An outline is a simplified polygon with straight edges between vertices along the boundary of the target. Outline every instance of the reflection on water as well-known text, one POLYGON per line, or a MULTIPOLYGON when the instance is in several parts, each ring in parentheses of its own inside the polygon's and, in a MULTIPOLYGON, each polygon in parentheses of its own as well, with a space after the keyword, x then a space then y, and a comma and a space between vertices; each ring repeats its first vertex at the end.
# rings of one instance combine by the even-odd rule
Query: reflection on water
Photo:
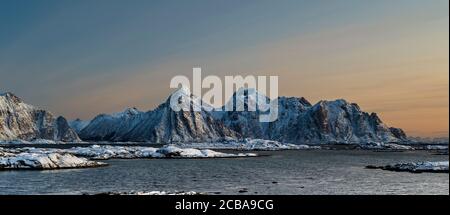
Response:
POLYGON ((108 160, 110 166, 98 168, 42 171, 6 171, 0 172, 0 194, 71 194, 94 193, 116 191, 189 191, 208 192, 212 194, 444 194, 449 195, 449 174, 422 173, 422 174, 365 169, 366 165, 380 165, 399 162, 448 160, 448 156, 439 156, 424 152, 382 152, 360 151, 296 151, 258 152, 266 156, 254 158, 220 159, 178 159, 108 160), (238 193, 244 188, 249 191, 245 193, 238 193))

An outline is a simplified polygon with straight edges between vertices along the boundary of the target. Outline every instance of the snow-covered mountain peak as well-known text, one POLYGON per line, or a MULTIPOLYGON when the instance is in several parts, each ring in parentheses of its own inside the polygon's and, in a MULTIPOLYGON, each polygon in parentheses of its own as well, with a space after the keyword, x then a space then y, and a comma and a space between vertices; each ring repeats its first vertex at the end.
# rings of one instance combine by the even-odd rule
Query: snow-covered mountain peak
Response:
POLYGON ((226 107, 231 108, 232 106, 233 110, 249 110, 250 107, 255 108, 261 107, 265 109, 266 111, 268 104, 269 106, 270 99, 264 94, 260 92, 253 88, 240 88, 235 92, 230 100, 226 103, 226 107))
POLYGON ((30 111, 36 109, 34 106, 24 103, 22 99, 13 94, 13 93, 8 92, 0 95, 0 112, 1 110, 5 111, 9 111, 10 113, 24 111, 30 111))
POLYGON ((237 97, 252 98, 261 98, 259 97, 266 99, 268 98, 265 94, 260 92, 257 90, 253 88, 239 88, 233 95, 233 97, 237 97))
POLYGON ((2 99, 5 103, 5 101, 12 102, 17 103, 15 104, 21 103, 23 102, 21 98, 17 97, 17 96, 10 92, 6 92, 4 93, 0 93, 0 99, 2 99))
POLYGON ((186 110, 190 110, 192 109, 197 111, 202 110, 203 110, 205 106, 212 107, 208 103, 201 100, 201 98, 193 94, 189 88, 185 86, 182 86, 173 92, 168 98, 165 104, 163 104, 169 106, 174 110, 178 110, 178 109, 186 111, 186 110))
POLYGON ((4 93, 0 95, 0 140, 29 140, 42 139, 62 141, 79 141, 77 134, 69 126, 65 118, 61 117, 56 118, 55 116, 48 111, 40 109, 25 103, 18 97, 11 93, 4 93))
POLYGON ((136 108, 137 107, 133 107, 131 108, 126 108, 124 111, 116 113, 113 113, 111 116, 118 118, 127 116, 131 116, 143 113, 143 112, 136 108))
POLYGON ((279 104, 281 109, 290 109, 288 108, 295 109, 306 110, 312 106, 310 102, 303 97, 297 98, 299 97, 279 97, 279 104))
POLYGON ((183 85, 183 86, 180 87, 172 92, 169 97, 173 96, 174 95, 180 95, 189 96, 189 98, 192 94, 192 93, 189 87, 183 85))
POLYGON ((325 105, 336 106, 343 106, 350 105, 350 103, 343 99, 338 99, 330 101, 324 100, 319 101, 316 105, 321 106, 325 105))
POLYGON ((8 94, 13 94, 10 92, 0 92, 0 96, 6 96, 8 94))
POLYGON ((261 92, 257 91, 257 89, 253 88, 248 88, 242 87, 238 89, 235 93, 236 94, 258 94, 261 92))

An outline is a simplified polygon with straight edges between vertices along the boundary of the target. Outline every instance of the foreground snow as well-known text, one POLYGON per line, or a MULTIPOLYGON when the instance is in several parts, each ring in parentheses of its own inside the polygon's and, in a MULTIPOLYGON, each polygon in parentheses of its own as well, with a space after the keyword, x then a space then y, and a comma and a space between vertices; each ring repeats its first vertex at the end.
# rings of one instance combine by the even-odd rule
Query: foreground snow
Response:
POLYGON ((218 152, 206 149, 201 150, 192 148, 181 148, 171 145, 165 146, 161 148, 146 147, 128 146, 114 146, 106 145, 102 146, 98 145, 94 145, 89 147, 75 147, 64 151, 79 156, 88 157, 94 159, 108 159, 115 158, 124 159, 147 158, 202 158, 247 157, 253 157, 258 155, 252 153, 241 153, 235 154, 218 152))
POLYGON ((415 150, 412 146, 402 145, 397 144, 393 143, 385 143, 371 142, 369 143, 360 145, 358 146, 362 149, 371 149, 388 150, 415 150))
POLYGON ((188 147, 204 149, 223 149, 244 150, 248 151, 255 150, 265 150, 269 151, 282 150, 289 150, 312 149, 318 149, 322 148, 319 146, 297 145, 293 144, 283 143, 277 141, 258 139, 246 139, 242 141, 234 140, 227 140, 229 141, 210 143, 211 142, 199 143, 181 143, 175 145, 181 148, 186 148, 188 147))
POLYGON ((8 152, 0 153, 0 170, 3 169, 54 169, 77 168, 82 168, 104 166, 106 165, 106 163, 91 161, 85 158, 80 158, 70 154, 50 153, 32 153, 26 152, 15 154, 8 152))
POLYGON ((425 148, 428 150, 448 150, 448 145, 427 145, 425 148))
MULTIPOLYGON (((36 144, 64 144, 69 143, 67 142, 59 141, 44 139, 37 139, 29 141, 17 139, 18 140, 0 140, 0 144, 8 145, 11 144, 31 144, 29 145, 36 144)), ((81 141, 70 142, 71 143, 87 143, 80 140, 81 141)))
POLYGON ((180 148, 171 145, 160 148, 124 146, 112 146, 106 145, 104 146, 95 145, 88 147, 76 147, 68 149, 56 149, 28 147, 15 149, 8 149, 0 148, 0 169, 51 169, 74 168, 78 168, 102 166, 106 165, 105 163, 87 160, 87 158, 98 160, 103 160, 115 158, 120 159, 156 158, 222 158, 245 157, 254 157, 258 155, 251 153, 241 153, 235 154, 218 152, 206 149, 201 150, 190 148, 180 148))
POLYGON ((428 162, 420 162, 414 163, 416 162, 406 163, 400 163, 392 165, 380 166, 366 166, 369 168, 373 168, 386 170, 395 171, 403 171, 416 173, 427 172, 448 173, 449 171, 449 161, 431 162, 426 161, 428 162))
POLYGON ((203 193, 193 192, 195 191, 183 192, 185 191, 180 192, 176 192, 158 191, 136 191, 138 192, 133 191, 131 192, 113 192, 99 193, 94 195, 203 195, 203 193))

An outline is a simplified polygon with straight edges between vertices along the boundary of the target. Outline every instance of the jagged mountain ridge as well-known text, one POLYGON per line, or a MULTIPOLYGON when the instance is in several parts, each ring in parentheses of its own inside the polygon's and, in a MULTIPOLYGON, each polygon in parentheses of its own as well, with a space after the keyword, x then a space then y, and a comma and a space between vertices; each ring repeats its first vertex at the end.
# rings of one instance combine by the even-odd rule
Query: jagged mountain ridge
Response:
POLYGON ((101 114, 96 117, 92 120, 79 131, 78 132, 80 136, 87 140, 105 141, 112 140, 114 136, 121 135, 125 135, 125 132, 130 128, 134 127, 143 117, 142 112, 135 108, 128 108, 122 112, 109 115, 107 114, 101 114))
MULTIPOLYGON (((258 113, 254 112, 242 111, 224 112, 220 118, 221 121, 228 125, 233 129, 241 133, 246 137, 267 139, 291 143, 308 143, 312 144, 329 143, 356 143, 379 142, 400 142, 407 139, 406 134, 400 128, 391 128, 384 124, 374 112, 370 114, 363 112, 357 104, 350 103, 342 99, 331 101, 321 101, 312 106, 305 98, 285 97, 278 97, 278 120, 268 123, 259 123, 257 117, 258 113)), ((251 100, 255 98, 269 99, 263 95, 251 95, 252 93, 260 94, 252 90, 244 89, 245 93, 237 93, 233 96, 232 100, 244 100, 244 104, 256 102, 251 100)))
POLYGON ((0 140, 4 140, 8 141, 13 140, 23 140, 30 141, 40 139, 68 142, 76 142, 80 140, 77 134, 69 125, 66 119, 62 116, 56 117, 51 113, 45 110, 40 109, 25 103, 20 98, 9 92, 0 94, 0 140))
MULTIPOLYGON (((189 93, 189 89, 181 89, 170 95, 167 101, 154 110, 146 112, 140 112, 131 116, 121 114, 111 115, 99 115, 87 126, 79 132, 81 138, 85 140, 124 141, 152 142, 159 143, 186 142, 215 141, 226 139, 247 138, 254 138, 267 139, 291 143, 309 143, 313 144, 328 143, 356 143, 379 142, 401 142, 408 139, 402 129, 389 127, 383 123, 375 113, 370 114, 362 111, 357 104, 349 103, 343 99, 332 101, 321 101, 313 105, 304 98, 286 97, 278 97, 279 108, 278 120, 268 123, 259 123, 259 112, 247 111, 216 111, 212 112, 204 111, 197 112, 192 110, 176 112, 169 107, 170 99, 173 95, 180 94, 182 99, 194 106, 199 106, 199 100, 189 93)), ((254 90, 242 89, 233 95, 234 104, 240 99, 246 108, 260 99, 268 100, 268 98, 254 90)))
POLYGON ((278 129, 279 133, 272 133, 270 139, 276 139, 280 141, 294 142, 315 143, 325 142, 334 143, 354 143, 377 142, 397 142, 406 139, 406 135, 402 136, 398 133, 393 133, 390 128, 383 123, 375 113, 369 114, 360 110, 358 104, 350 103, 342 99, 332 101, 322 101, 299 113, 295 120, 288 124, 283 124, 283 120, 273 123, 272 128, 278 129))
POLYGON ((134 112, 134 114, 119 114, 107 115, 103 114, 96 117, 83 129, 79 133, 81 138, 85 140, 100 141, 128 141, 147 142, 162 143, 183 142, 206 141, 219 141, 228 138, 239 138, 238 134, 215 120, 209 111, 193 111, 194 106, 199 107, 198 99, 191 95, 188 89, 182 88, 173 93, 164 103, 154 110, 146 112, 134 112), (170 106, 170 100, 172 96, 176 96, 183 100, 183 104, 191 104, 191 109, 187 111, 173 111, 170 106))

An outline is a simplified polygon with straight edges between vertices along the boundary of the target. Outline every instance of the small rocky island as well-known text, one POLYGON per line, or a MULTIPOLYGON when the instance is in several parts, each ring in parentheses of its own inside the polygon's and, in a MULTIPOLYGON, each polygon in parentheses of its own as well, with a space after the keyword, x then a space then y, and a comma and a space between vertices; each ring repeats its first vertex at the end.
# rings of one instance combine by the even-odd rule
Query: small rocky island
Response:
POLYGON ((426 161, 428 162, 420 162, 400 163, 391 165, 381 166, 376 166, 372 165, 366 166, 366 168, 371 169, 379 169, 391 171, 405 172, 418 173, 428 172, 435 173, 449 173, 449 161, 445 161, 433 162, 426 161))

